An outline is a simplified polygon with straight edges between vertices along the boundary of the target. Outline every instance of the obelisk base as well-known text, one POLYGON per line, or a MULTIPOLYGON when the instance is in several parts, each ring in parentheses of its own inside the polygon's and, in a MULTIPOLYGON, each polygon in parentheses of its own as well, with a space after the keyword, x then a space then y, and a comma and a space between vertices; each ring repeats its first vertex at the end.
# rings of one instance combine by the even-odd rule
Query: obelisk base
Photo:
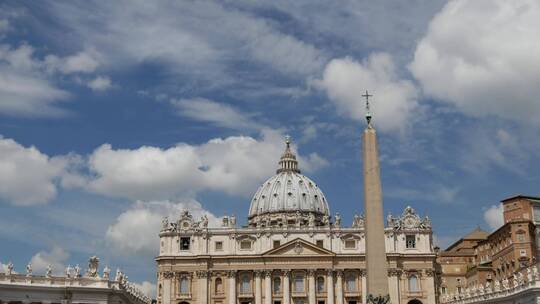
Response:
POLYGON ((367 304, 390 304, 390 297, 389 295, 383 296, 374 296, 370 294, 367 297, 367 304))

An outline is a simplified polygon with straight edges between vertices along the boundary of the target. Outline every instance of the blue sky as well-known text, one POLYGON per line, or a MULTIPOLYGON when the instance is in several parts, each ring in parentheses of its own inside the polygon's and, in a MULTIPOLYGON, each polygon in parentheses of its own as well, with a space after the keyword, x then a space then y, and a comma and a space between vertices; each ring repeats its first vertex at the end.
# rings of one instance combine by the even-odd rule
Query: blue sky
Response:
POLYGON ((98 254, 106 265, 123 268, 131 278, 149 290, 155 277, 154 255, 157 251, 157 230, 161 216, 177 214, 186 207, 199 216, 206 212, 214 223, 222 215, 235 214, 245 223, 250 198, 264 180, 274 174, 286 134, 291 134, 300 157, 300 168, 323 189, 333 212, 343 213, 348 224, 354 212, 362 212, 362 171, 360 137, 365 124, 362 94, 366 89, 373 93, 374 123, 379 133, 385 212, 400 213, 407 204, 432 218, 436 240, 443 247, 478 226, 490 231, 501 222, 498 201, 516 194, 538 195, 540 132, 538 96, 540 92, 540 5, 534 1, 426 1, 418 0, 401 3, 394 1, 287 2, 239 1, 160 1, 154 4, 147 1, 65 1, 51 2, 7 1, 0 4, 0 235, 2 264, 12 260, 19 272, 31 260, 39 273, 51 262, 58 270, 68 264, 85 264, 89 255, 98 254))

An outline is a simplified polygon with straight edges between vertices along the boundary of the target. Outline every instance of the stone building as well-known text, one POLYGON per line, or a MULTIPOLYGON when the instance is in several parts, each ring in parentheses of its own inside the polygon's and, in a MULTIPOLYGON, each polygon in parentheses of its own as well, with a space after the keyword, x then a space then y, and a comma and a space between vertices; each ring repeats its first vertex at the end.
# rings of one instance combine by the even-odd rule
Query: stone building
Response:
POLYGON ((127 281, 127 277, 118 269, 114 277, 110 277, 110 269, 105 267, 101 276, 98 272, 98 258, 92 257, 89 262, 89 266, 86 272, 82 273, 78 265, 74 267, 68 266, 62 276, 54 276, 50 264, 45 275, 34 275, 30 264, 26 266, 26 274, 14 273, 13 264, 8 264, 6 273, 0 273, 0 304, 126 304, 151 304, 151 299, 145 295, 133 284, 127 281))
MULTIPOLYGON (((278 172, 262 184, 251 200, 246 227, 238 227, 236 217, 224 217, 221 227, 209 228, 207 218, 194 219, 188 210, 172 221, 164 218, 160 234, 160 246, 157 260, 157 303, 162 304, 210 303, 215 304, 353 304, 366 302, 366 279, 365 234, 364 219, 362 215, 352 215, 352 225, 346 225, 339 214, 331 216, 329 203, 320 187, 309 178, 301 174, 296 158, 287 140, 285 151, 280 160, 278 172)), ((384 245, 386 250, 389 293, 393 304, 437 303, 434 272, 436 255, 433 250, 431 222, 427 217, 421 218, 411 207, 407 207, 400 216, 388 216, 384 236, 384 245)))
POLYGON ((540 198, 536 197, 518 195, 502 201, 504 224, 496 230, 490 234, 478 229, 453 244, 446 250, 439 253, 438 260, 442 271, 440 289, 441 297, 447 298, 448 294, 459 295, 479 286, 494 288, 495 283, 500 285, 503 280, 513 281, 516 275, 538 264, 540 227, 540 198))

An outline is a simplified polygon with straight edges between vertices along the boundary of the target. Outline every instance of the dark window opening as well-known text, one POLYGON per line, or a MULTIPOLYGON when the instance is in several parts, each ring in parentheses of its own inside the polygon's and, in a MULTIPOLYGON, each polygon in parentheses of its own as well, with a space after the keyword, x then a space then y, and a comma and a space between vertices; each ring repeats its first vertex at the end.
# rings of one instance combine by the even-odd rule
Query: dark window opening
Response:
POLYGON ((182 237, 180 240, 180 250, 189 250, 190 248, 190 238, 188 237, 182 237))

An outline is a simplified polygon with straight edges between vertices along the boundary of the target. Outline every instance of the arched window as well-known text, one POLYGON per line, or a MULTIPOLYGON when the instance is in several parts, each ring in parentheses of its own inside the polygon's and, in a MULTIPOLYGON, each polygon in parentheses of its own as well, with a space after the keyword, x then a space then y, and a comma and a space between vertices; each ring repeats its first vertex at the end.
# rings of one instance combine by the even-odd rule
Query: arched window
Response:
POLYGON ((185 294, 189 294, 190 288, 189 283, 189 279, 186 277, 181 277, 180 280, 180 294, 187 295, 185 294))
POLYGON ((356 279, 354 274, 352 273, 348 274, 347 273, 346 280, 346 285, 347 291, 351 292, 355 292, 357 291, 356 284, 356 279))
POLYGON ((162 295, 162 286, 163 285, 159 284, 158 289, 158 297, 161 297, 162 295))
POLYGON ((304 279, 302 275, 300 274, 296 274, 294 278, 294 291, 297 292, 304 292, 304 279))
POLYGON ((281 293, 281 279, 279 277, 275 277, 273 280, 273 293, 277 294, 281 293))
POLYGON ((419 291, 419 288, 418 279, 416 275, 411 275, 408 280, 409 291, 411 292, 415 292, 419 291))
POLYGON ((249 293, 251 292, 250 277, 246 274, 241 277, 241 293, 249 293))
POLYGON ((220 294, 223 293, 223 283, 221 278, 216 278, 215 281, 215 292, 216 294, 220 294))
POLYGON ((317 292, 320 293, 324 292, 325 290, 325 281, 323 277, 318 277, 317 280, 317 292))

